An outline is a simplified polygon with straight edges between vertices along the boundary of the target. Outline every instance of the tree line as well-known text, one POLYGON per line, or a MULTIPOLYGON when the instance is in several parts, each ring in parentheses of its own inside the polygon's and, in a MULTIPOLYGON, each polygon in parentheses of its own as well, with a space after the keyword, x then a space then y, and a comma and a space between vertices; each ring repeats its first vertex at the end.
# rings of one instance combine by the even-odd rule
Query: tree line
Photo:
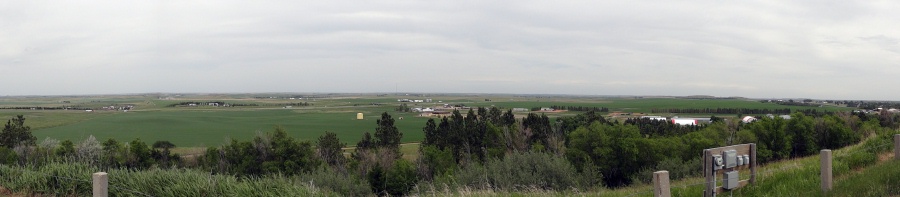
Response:
POLYGON ((651 109, 651 113, 683 113, 706 114, 791 114, 792 110, 788 108, 780 109, 767 109, 745 108, 682 108, 660 109, 655 108, 651 109))
POLYGON ((0 107, 0 110, 33 110, 31 109, 38 110, 89 110, 93 108, 82 107, 76 106, 69 106, 49 107, 45 107, 39 106, 27 107, 20 106, 16 107, 0 107))
MULTIPOLYGON (((602 112, 609 112, 609 108, 604 107, 600 107, 580 106, 561 106, 553 105, 549 107, 558 110, 576 111, 583 112, 591 111, 602 112)), ((538 111, 541 107, 537 107, 538 110, 531 110, 534 111, 538 111)), ((531 108, 534 109, 536 108, 531 108)))

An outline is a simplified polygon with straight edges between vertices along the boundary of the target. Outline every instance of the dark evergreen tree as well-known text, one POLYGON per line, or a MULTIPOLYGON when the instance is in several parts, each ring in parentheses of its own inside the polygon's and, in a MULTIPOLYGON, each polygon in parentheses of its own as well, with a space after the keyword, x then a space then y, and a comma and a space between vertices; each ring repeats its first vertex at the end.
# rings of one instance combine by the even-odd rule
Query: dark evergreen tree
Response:
POLYGON ((436 145, 439 140, 438 138, 443 137, 438 135, 438 129, 434 119, 430 119, 426 122, 426 126, 423 129, 423 133, 425 134, 425 138, 422 143, 424 145, 436 145))
POLYGON ((502 126, 508 126, 512 125, 516 123, 516 120, 511 108, 503 114, 501 120, 502 126))
POLYGON ((30 126, 24 126, 25 119, 23 115, 18 115, 14 118, 9 120, 0 133, 0 145, 4 146, 8 148, 13 148, 18 145, 26 145, 31 146, 35 145, 36 139, 37 138, 32 135, 30 126))
POLYGON ((376 146, 381 147, 387 148, 393 150, 397 153, 398 157, 400 156, 399 147, 401 139, 403 134, 394 126, 394 119, 386 112, 384 112, 379 120, 377 120, 378 127, 377 127, 374 135, 375 139, 376 146))
POLYGON ((317 145, 317 154, 319 158, 329 165, 333 167, 339 166, 344 163, 344 158, 342 149, 347 145, 345 143, 341 143, 335 133, 326 131, 323 135, 319 137, 317 145))

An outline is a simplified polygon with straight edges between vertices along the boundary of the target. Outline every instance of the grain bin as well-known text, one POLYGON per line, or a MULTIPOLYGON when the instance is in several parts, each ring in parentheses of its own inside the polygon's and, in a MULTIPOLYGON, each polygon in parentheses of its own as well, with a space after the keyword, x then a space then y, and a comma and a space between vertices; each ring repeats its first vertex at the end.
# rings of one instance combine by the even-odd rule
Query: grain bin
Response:
POLYGON ((357 120, 363 120, 364 118, 364 117, 363 113, 357 113, 357 117, 356 115, 357 120))

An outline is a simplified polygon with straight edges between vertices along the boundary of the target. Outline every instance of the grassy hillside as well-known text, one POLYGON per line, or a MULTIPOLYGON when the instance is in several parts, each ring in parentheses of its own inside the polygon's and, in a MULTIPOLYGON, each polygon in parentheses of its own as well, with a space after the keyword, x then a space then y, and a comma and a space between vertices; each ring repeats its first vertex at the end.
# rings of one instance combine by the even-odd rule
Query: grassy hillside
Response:
MULTIPOLYGON (((827 193, 823 193, 820 188, 820 156, 813 156, 770 163, 760 167, 756 184, 725 193, 726 196, 900 196, 900 160, 894 160, 892 151, 892 142, 876 138, 870 138, 867 142, 833 151, 833 163, 834 189, 827 193)), ((574 191, 554 192, 539 190, 512 193, 485 191, 462 191, 444 193, 455 196, 605 196, 653 196, 653 185, 634 185, 628 187, 585 192, 574 191)), ((703 177, 696 177, 671 181, 672 196, 702 196, 705 181, 703 177)), ((741 171, 741 179, 749 179, 749 173, 741 171)), ((721 176, 718 182, 721 186, 721 176)))

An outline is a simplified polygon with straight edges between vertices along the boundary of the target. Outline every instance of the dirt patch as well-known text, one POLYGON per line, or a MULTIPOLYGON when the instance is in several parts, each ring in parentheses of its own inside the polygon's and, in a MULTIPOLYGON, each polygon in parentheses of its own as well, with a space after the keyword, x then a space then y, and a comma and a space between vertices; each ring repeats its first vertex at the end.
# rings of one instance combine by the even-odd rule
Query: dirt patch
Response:
POLYGON ((888 152, 878 155, 878 161, 880 162, 887 161, 894 158, 894 153, 892 152, 888 152))

